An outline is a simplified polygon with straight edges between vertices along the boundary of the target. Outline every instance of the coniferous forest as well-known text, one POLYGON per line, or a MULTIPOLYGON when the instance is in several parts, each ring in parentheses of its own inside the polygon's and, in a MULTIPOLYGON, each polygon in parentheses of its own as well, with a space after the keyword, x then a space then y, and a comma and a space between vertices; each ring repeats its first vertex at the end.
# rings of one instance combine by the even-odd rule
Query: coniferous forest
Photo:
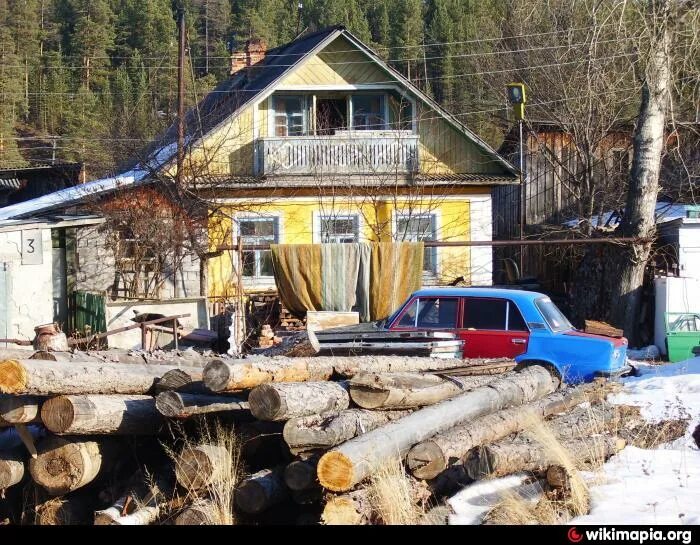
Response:
MULTIPOLYGON (((191 106, 228 74, 229 50, 241 48, 248 37, 265 38, 270 48, 288 42, 300 33, 342 23, 380 55, 489 142, 497 146, 508 123, 504 87, 508 81, 525 81, 532 96, 531 116, 570 118, 578 90, 608 97, 605 104, 619 119, 633 119, 638 106, 638 93, 616 79, 622 74, 634 76, 634 55, 641 55, 639 45, 634 39, 635 17, 617 15, 617 2, 515 0, 186 0, 187 39, 186 100, 191 106)), ((174 120, 177 109, 177 43, 175 13, 179 0, 0 0, 0 167, 25 166, 54 160, 83 162, 90 177, 112 172, 174 120)), ((694 118, 698 100, 698 60, 691 57, 678 65, 678 116, 694 118)))

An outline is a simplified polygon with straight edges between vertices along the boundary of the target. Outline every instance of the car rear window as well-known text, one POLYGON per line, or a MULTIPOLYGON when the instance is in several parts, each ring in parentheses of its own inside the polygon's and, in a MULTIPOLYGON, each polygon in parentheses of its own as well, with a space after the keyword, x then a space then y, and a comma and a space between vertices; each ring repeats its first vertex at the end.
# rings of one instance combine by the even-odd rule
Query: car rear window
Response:
POLYGON ((536 299, 535 304, 540 311, 551 330, 555 332, 571 330, 573 327, 569 321, 552 301, 547 297, 536 299))
POLYGON ((470 298, 466 298, 464 302, 463 328, 467 329, 482 330, 506 330, 506 313, 507 301, 500 299, 470 298))
POLYGON ((456 329, 457 325, 457 316, 458 298, 435 297, 437 298, 418 298, 408 305, 397 325, 400 327, 414 327, 428 329, 456 329))

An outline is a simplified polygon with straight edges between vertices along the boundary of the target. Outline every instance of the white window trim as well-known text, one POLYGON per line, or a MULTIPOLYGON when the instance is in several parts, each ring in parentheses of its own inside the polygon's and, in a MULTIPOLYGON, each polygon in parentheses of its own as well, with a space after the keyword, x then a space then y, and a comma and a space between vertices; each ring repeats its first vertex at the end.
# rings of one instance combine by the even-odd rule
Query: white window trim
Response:
MULTIPOLYGON (((277 219, 277 243, 282 243, 283 239, 283 214, 274 212, 263 212, 259 213, 238 213, 231 216, 232 220, 232 245, 235 249, 237 245, 237 239, 240 233, 238 222, 242 220, 246 220, 277 219)), ((274 276, 246 276, 242 276, 244 287, 248 287, 254 283, 259 284, 261 281, 266 284, 272 282, 274 285, 274 276)), ((237 252, 233 251, 231 255, 233 271, 242 265, 238 260, 237 252)))
MULTIPOLYGON (((418 212, 404 213, 394 210, 392 213, 392 240, 397 241, 398 232, 397 223, 399 218, 412 218, 424 216, 435 216, 435 240, 439 240, 439 236, 442 226, 442 219, 441 211, 439 210, 424 212, 418 212)), ((434 248, 435 254, 435 269, 433 273, 435 277, 439 277, 441 273, 441 248, 439 247, 434 248)))
POLYGON ((327 213, 316 210, 313 213, 313 242, 317 244, 324 243, 321 239, 321 218, 333 219, 340 218, 357 217, 358 233, 358 238, 357 242, 365 242, 364 231, 365 223, 361 213, 355 210, 347 209, 333 209, 327 213))

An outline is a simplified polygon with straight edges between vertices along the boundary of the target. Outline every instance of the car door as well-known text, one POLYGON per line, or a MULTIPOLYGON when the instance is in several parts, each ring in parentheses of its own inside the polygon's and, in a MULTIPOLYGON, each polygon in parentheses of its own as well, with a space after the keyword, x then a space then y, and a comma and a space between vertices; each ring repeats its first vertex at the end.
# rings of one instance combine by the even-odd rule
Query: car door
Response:
POLYGON ((529 331, 525 322, 515 303, 507 299, 497 298, 465 297, 462 304, 462 313, 459 334, 460 339, 464 340, 464 358, 493 358, 502 357, 513 358, 527 351, 529 336, 529 331))

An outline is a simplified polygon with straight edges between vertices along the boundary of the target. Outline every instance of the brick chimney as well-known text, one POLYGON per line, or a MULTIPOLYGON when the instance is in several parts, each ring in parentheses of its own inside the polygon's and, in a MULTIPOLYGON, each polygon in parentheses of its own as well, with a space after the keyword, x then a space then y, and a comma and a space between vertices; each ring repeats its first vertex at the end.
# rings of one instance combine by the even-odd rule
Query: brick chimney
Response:
POLYGON ((233 75, 246 68, 250 68, 264 59, 267 49, 267 43, 264 39, 258 38, 253 38, 246 41, 243 51, 233 52, 231 56, 230 75, 233 75))

